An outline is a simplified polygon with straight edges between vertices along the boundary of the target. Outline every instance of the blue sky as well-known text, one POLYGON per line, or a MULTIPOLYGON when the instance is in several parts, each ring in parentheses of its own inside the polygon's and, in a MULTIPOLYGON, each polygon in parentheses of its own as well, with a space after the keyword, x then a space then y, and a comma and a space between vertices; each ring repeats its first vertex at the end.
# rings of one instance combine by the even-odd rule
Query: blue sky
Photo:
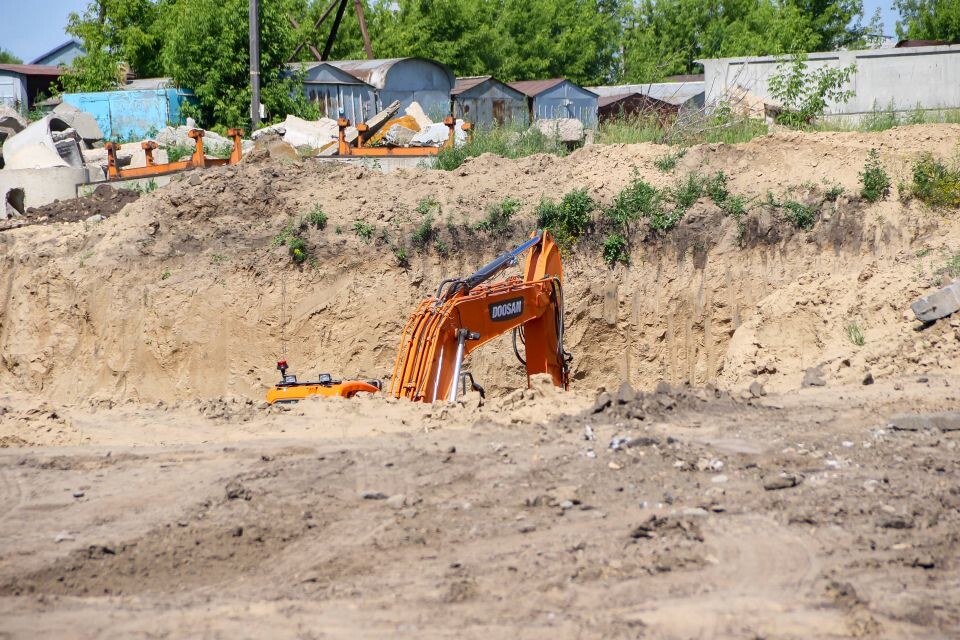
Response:
MULTIPOLYGON (((4 16, 0 24, 0 46, 28 62, 59 45, 67 39, 64 29, 68 14, 72 11, 81 12, 89 0, 0 0, 0 15, 4 16)), ((869 19, 877 7, 881 8, 884 25, 885 35, 895 35, 894 27, 898 15, 893 8, 890 0, 864 0, 865 22, 869 19)))

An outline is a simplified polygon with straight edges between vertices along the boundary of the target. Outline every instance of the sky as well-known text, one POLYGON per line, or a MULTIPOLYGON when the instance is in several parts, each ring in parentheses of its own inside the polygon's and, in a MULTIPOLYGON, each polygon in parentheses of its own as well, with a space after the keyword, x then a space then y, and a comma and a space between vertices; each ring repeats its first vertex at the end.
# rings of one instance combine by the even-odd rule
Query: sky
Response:
MULTIPOLYGON (((0 47, 28 62, 65 42, 68 38, 64 31, 69 13, 73 11, 82 12, 89 0, 0 0, 0 15, 3 19, 0 23, 0 47)), ((865 18, 863 22, 867 22, 877 8, 881 9, 885 35, 895 36, 895 24, 898 14, 892 7, 892 0, 863 0, 865 18)))

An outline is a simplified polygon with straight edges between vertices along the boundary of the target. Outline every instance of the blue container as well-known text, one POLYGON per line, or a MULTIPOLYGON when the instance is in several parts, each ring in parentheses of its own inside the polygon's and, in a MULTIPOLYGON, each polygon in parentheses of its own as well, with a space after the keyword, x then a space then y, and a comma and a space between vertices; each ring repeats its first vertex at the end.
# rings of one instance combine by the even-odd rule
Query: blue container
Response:
POLYGON ((97 121, 106 138, 111 139, 141 139, 149 137, 159 130, 169 125, 174 126, 185 124, 185 119, 182 114, 182 107, 193 97, 190 92, 173 88, 158 88, 154 89, 122 90, 117 91, 63 94, 62 101, 91 114, 97 121))

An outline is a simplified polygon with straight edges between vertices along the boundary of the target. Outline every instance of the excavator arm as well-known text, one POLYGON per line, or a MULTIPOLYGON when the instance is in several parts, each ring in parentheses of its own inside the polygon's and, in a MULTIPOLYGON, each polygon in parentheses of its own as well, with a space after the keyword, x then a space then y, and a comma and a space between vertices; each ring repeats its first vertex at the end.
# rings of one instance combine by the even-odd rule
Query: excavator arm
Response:
POLYGON ((549 232, 543 231, 512 251, 505 253, 466 278, 448 280, 441 283, 436 296, 423 301, 404 328, 393 372, 390 392, 394 397, 426 402, 445 399, 455 400, 462 372, 463 359, 470 353, 498 336, 514 330, 515 350, 520 358, 516 343, 517 336, 522 337, 525 348, 525 364, 528 376, 540 373, 550 374, 556 385, 566 388, 568 381, 567 356, 563 349, 563 310, 562 269, 559 250, 549 232), (487 282, 516 262, 518 257, 529 249, 521 278, 516 276, 495 282, 487 282))

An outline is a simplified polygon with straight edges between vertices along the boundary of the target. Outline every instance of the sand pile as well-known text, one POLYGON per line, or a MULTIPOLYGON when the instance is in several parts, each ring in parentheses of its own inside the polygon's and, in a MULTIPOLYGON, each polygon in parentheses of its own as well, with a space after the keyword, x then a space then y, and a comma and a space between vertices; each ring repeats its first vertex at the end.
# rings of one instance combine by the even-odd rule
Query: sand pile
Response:
MULTIPOLYGON (((258 399, 275 378, 274 361, 284 353, 301 379, 326 371, 338 376, 389 377, 401 328, 418 301, 432 294, 442 278, 466 274, 532 230, 536 203, 582 185, 601 204, 608 205, 636 172, 657 186, 669 186, 690 171, 726 173, 731 193, 762 199, 768 189, 780 197, 787 188, 811 191, 841 184, 847 195, 808 233, 757 207, 742 228, 704 197, 666 237, 641 228, 632 251, 632 268, 607 269, 594 239, 587 239, 566 261, 567 347, 574 355, 572 385, 592 391, 628 379, 637 389, 652 389, 658 382, 708 384, 740 390, 758 378, 770 388, 799 386, 807 368, 821 366, 827 382, 950 368, 960 352, 948 321, 920 334, 903 314, 914 297, 930 292, 932 272, 960 247, 960 227, 955 216, 932 213, 919 204, 889 201, 867 206, 853 196, 868 150, 878 148, 895 184, 922 150, 950 157, 960 138, 958 125, 922 125, 873 134, 778 134, 735 146, 705 145, 689 149, 672 174, 658 170, 652 161, 669 150, 657 145, 589 146, 564 158, 536 156, 514 161, 482 155, 455 171, 403 170, 388 175, 358 167, 319 163, 248 163, 186 174, 98 224, 38 225, 0 232, 0 386, 61 402, 137 400, 155 402, 231 396, 258 399), (495 236, 476 229, 488 206, 509 196, 525 203, 506 234, 495 236), (310 258, 294 266, 282 239, 292 229, 305 240, 310 258), (424 210, 432 217, 435 240, 420 251, 411 244, 412 231, 424 222, 424 210), (301 224, 301 217, 318 205, 328 216, 324 227, 301 224), (861 327, 866 341, 860 348, 847 338, 850 323, 861 327), (400 264, 393 249, 406 246, 410 264, 400 264)), ((471 355, 466 365, 495 398, 524 385, 525 375, 504 338, 471 355)))

